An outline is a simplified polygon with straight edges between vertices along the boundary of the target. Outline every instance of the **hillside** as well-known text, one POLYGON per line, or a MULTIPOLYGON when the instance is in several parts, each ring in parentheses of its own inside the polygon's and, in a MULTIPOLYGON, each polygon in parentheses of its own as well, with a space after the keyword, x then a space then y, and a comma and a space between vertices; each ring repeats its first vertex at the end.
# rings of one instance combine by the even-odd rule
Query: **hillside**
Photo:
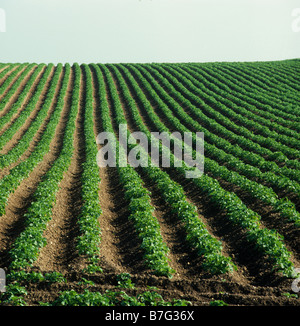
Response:
MULTIPOLYGON (((0 69, 0 267, 6 271, 8 290, 0 298, 3 304, 62 304, 71 300, 86 300, 83 294, 89 293, 95 302, 121 304, 127 292, 134 305, 144 301, 140 295, 146 291, 159 294, 163 300, 170 302, 174 299, 188 301, 193 305, 209 305, 211 301, 220 300, 229 305, 299 305, 299 300, 291 288, 295 268, 300 268, 300 106, 300 59, 270 62, 130 64, 69 64, 1 63, 0 69), (100 133, 108 132, 116 136, 116 158, 124 154, 119 131, 120 124, 127 124, 126 138, 136 131, 143 132, 150 145, 156 146, 150 136, 152 132, 204 133, 204 175, 198 178, 186 178, 187 166, 126 166, 100 167, 96 159, 103 145, 95 140, 100 133), (108 300, 104 292, 108 290, 113 299, 108 300), (94 295, 98 292, 104 296, 98 299, 94 295), (19 285, 24 291, 15 291, 19 285)), ((169 155, 174 164, 174 147, 169 155)), ((144 158, 149 163, 150 155, 144 158)), ((158 150, 162 154, 163 144, 158 150)))

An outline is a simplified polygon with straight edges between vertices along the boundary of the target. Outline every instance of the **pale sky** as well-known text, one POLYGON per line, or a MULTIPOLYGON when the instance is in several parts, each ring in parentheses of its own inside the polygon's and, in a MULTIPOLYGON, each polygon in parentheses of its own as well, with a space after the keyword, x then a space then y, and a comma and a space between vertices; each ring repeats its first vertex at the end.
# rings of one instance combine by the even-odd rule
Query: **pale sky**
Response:
POLYGON ((152 62, 201 62, 224 61, 264 61, 300 58, 300 16, 292 16, 293 9, 300 8, 300 0, 0 0, 0 9, 5 12, 6 24, 6 32, 0 32, 0 62, 73 63, 108 63, 131 62, 135 63, 152 62), (295 32, 292 26, 299 27, 295 32))

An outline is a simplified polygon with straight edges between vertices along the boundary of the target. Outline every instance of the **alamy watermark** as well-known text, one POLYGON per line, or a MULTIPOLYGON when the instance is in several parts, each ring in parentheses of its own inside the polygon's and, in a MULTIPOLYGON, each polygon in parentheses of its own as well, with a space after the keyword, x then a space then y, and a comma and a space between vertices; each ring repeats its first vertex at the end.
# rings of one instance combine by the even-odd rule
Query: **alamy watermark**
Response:
POLYGON ((182 135, 180 132, 174 132, 170 134, 166 132, 150 132, 151 137, 150 141, 145 133, 137 131, 138 132, 128 133, 127 124, 119 124, 118 137, 119 145, 117 145, 117 140, 116 135, 112 132, 103 132, 98 135, 96 139, 97 144, 105 145, 98 151, 97 158, 97 163, 99 167, 125 167, 129 165, 135 168, 153 166, 166 168, 171 167, 182 167, 185 163, 186 171, 186 178, 198 178, 202 176, 204 171, 204 132, 198 132, 194 133, 185 131, 182 135))
POLYGON ((0 268, 0 292, 5 292, 6 290, 6 274, 4 269, 0 268))
POLYGON ((294 271, 295 275, 299 277, 295 279, 292 283, 291 288, 293 292, 298 293, 300 292, 300 286, 299 288, 300 282, 300 268, 295 268, 294 271))
POLYGON ((295 19, 293 19, 292 24, 292 31, 296 33, 300 32, 300 8, 297 8, 293 9, 292 13, 292 17, 295 17, 295 19))
POLYGON ((0 8, 0 33, 5 33, 6 31, 6 13, 4 9, 0 8))

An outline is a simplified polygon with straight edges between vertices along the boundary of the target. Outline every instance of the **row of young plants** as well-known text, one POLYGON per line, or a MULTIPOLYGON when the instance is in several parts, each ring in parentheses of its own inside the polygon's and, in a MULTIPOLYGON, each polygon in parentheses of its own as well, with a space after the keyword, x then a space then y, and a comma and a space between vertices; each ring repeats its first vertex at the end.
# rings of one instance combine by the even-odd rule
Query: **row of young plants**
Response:
MULTIPOLYGON (((154 274, 172 277, 174 271, 169 265, 169 259, 168 257, 169 249, 163 240, 160 230, 160 226, 153 214, 154 208, 151 203, 150 192, 146 190, 142 180, 134 168, 129 165, 124 167, 119 165, 119 157, 125 158, 124 149, 115 138, 115 147, 112 146, 111 151, 116 159, 116 167, 120 183, 124 191, 124 196, 128 203, 129 218, 133 223, 141 243, 141 247, 144 253, 145 265, 152 270, 154 274)), ((108 83, 108 91, 106 92, 106 85, 103 74, 98 66, 94 64, 91 67, 95 74, 97 82, 97 96, 100 101, 99 116, 102 126, 103 131, 111 133, 113 135, 114 131, 110 116, 110 111, 107 96, 111 97, 114 107, 116 104, 116 98, 115 93, 112 93, 112 84, 108 83)), ((113 144, 113 139, 111 139, 109 144, 113 144)), ((127 137, 127 135, 122 136, 127 137)))
MULTIPOLYGON (((211 106, 215 109, 217 109, 230 119, 235 119, 247 128, 238 128, 236 124, 230 124, 236 128, 241 135, 253 140, 266 147, 269 146, 270 150, 280 151, 290 159, 297 159, 300 155, 298 148, 299 148, 299 141, 290 137, 278 133, 256 122, 246 118, 239 113, 243 112, 249 115, 249 111, 236 105, 225 98, 219 97, 219 100, 216 99, 217 95, 212 91, 211 96, 205 94, 208 90, 201 84, 196 81, 197 87, 185 78, 182 73, 179 73, 169 67, 165 69, 155 64, 155 68, 163 75, 167 75, 168 81, 171 81, 174 86, 180 93, 198 103, 199 107, 207 109, 211 106), (260 134, 249 133, 249 129, 258 132, 260 134), (172 71, 172 74, 166 72, 167 69, 172 71), (193 94, 188 90, 193 88, 193 94), (292 143, 295 148, 290 147, 292 143), (210 106, 205 103, 206 100, 210 106), (198 100, 199 97, 202 100, 198 100)), ((258 115, 252 115, 256 117, 258 115)))
MULTIPOLYGON (((55 299, 51 302, 39 301, 38 306, 189 306, 192 302, 181 299, 173 299, 169 301, 165 301, 161 295, 157 292, 158 288, 152 287, 145 291, 141 291, 133 282, 130 274, 126 273, 116 274, 115 281, 119 284, 113 289, 107 290, 104 292, 95 291, 97 285, 91 280, 84 278, 78 281, 76 285, 85 286, 87 287, 80 293, 72 289, 60 291, 55 299), (133 292, 139 293, 134 295, 133 292)), ((6 287, 6 292, 0 294, 0 306, 28 306, 26 300, 28 296, 28 291, 25 285, 32 284, 37 284, 40 286, 48 286, 54 283, 58 287, 60 282, 64 289, 66 287, 67 279, 57 272, 46 273, 34 272, 27 273, 24 271, 14 271, 8 275, 7 280, 9 283, 6 287)), ((212 301, 212 304, 217 302, 212 301)))
MULTIPOLYGON (((235 156, 240 157, 245 162, 258 167, 263 171, 270 171, 277 174, 279 176, 284 176, 292 180, 299 182, 300 180, 300 172, 299 174, 300 164, 298 159, 290 160, 281 152, 273 152, 261 146, 250 139, 253 134, 250 130, 237 126, 230 128, 233 124, 229 119, 207 106, 203 106, 206 112, 216 120, 225 125, 228 129, 217 126, 216 132, 221 134, 226 139, 230 140, 234 143, 238 144, 238 150, 240 146, 246 150, 242 151, 237 150, 235 156), (243 135, 239 136, 229 130, 232 129, 243 129, 243 135), (277 166, 282 163, 286 164, 282 167, 277 166)), ((209 127, 213 126, 213 123, 209 122, 202 113, 194 107, 192 105, 190 108, 195 115, 200 118, 202 122, 208 121, 206 122, 209 127)), ((223 140, 222 147, 228 149, 233 146, 228 146, 223 140)), ((299 151, 294 150, 295 156, 299 157, 299 151)))
MULTIPOLYGON (((7 104, 13 97, 16 93, 21 83, 27 75, 31 76, 28 78, 31 78, 34 73, 38 70, 40 71, 43 69, 44 65, 40 65, 40 67, 35 67, 35 65, 33 64, 25 66, 25 64, 24 63, 23 67, 19 67, 15 70, 12 73, 6 80, 2 86, 1 87, 1 93, 3 93, 7 90, 8 90, 5 95, 0 104, 0 112, 3 111, 7 104), (12 83, 11 79, 14 79, 18 73, 20 73, 19 77, 12 83), (19 71, 23 70, 21 73, 19 71), (23 68, 26 67, 25 69, 23 68)), ((4 113, 1 117, 0 120, 0 128, 2 128, 4 124, 8 122, 9 120, 10 119, 4 117, 10 112, 11 108, 10 108, 8 113, 4 113)), ((38 72, 34 75, 37 76, 38 72)), ((23 94, 27 94, 24 91, 23 94)), ((12 113, 10 117, 13 115, 12 113)))
POLYGON ((34 69, 32 69, 35 65, 33 64, 29 65, 24 63, 20 65, 16 64, 12 65, 12 68, 9 74, 7 74, 7 69, 3 70, 0 76, 1 76, 1 78, 7 77, 6 78, 1 85, 0 89, 0 93, 3 98, 1 99, 0 108, 0 112, 3 110, 10 97, 14 93, 18 86, 14 85, 15 84, 19 85, 23 79, 30 70, 34 71, 34 69), (14 81, 13 81, 16 77, 19 73, 20 74, 18 78, 14 81), (12 91, 11 88, 15 88, 12 91), (11 92, 8 94, 9 90, 11 92))
POLYGON ((0 79, 2 79, 9 71, 13 71, 11 70, 18 65, 16 62, 15 64, 7 65, 1 64, 0 70, 1 69, 0 75, 0 79))
POLYGON ((253 81, 248 80, 246 76, 236 75, 230 70, 226 70, 217 66, 216 68, 220 74, 223 74, 224 76, 228 76, 234 80, 241 86, 245 88, 249 93, 255 91, 255 93, 259 93, 260 97, 264 99, 268 99, 269 103, 267 103, 272 109, 271 113, 275 108, 279 112, 275 114, 284 118, 286 114, 290 116, 286 116, 287 119, 297 122, 299 119, 299 109, 296 103, 292 103, 287 99, 284 96, 285 93, 281 92, 274 87, 267 90, 263 89, 263 86, 254 85, 253 81), (278 95, 273 93, 273 90, 279 91, 279 98, 278 95), (280 111, 283 113, 279 113, 280 111))
POLYGON ((1 83, 0 90, 1 97, 3 97, 3 96, 9 85, 14 77, 11 77, 11 75, 15 76, 14 73, 15 69, 19 71, 25 67, 26 65, 27 64, 22 64, 22 65, 16 63, 14 64, 9 65, 1 71, 0 76, 1 83), (6 80, 9 79, 8 81, 6 80), (19 67, 19 70, 18 69, 19 67))
POLYGON ((293 95, 297 100, 297 94, 300 90, 300 86, 298 86, 298 83, 295 83, 289 80, 288 76, 284 75, 282 75, 279 71, 274 69, 274 65, 272 65, 267 69, 263 69, 265 68, 260 65, 256 65, 251 67, 255 68, 253 70, 252 68, 253 75, 257 75, 260 77, 258 78, 268 79, 270 82, 270 84, 283 91, 288 91, 288 95, 289 94, 293 95))
POLYGON ((55 133, 56 127, 58 124, 60 117, 64 104, 64 99, 66 92, 68 84, 68 80, 70 73, 70 66, 66 63, 66 69, 64 78, 62 86, 60 92, 56 107, 51 117, 46 129, 43 134, 40 141, 31 154, 27 159, 19 163, 18 165, 11 169, 9 174, 3 177, 0 181, 1 188, 2 190, 0 194, 0 216, 4 215, 7 202, 10 195, 19 185, 23 179, 25 179, 36 166, 40 162, 42 161, 44 156, 49 150, 51 141, 55 133))
POLYGON ((224 69, 229 70, 234 72, 238 79, 243 78, 248 81, 249 86, 256 85, 263 91, 267 94, 273 94, 283 101, 288 102, 294 105, 297 105, 297 98, 295 98, 294 91, 290 91, 284 87, 284 89, 280 89, 280 86, 276 85, 276 81, 274 78, 271 82, 271 78, 264 76, 262 77, 258 74, 253 72, 253 66, 247 65, 243 67, 241 66, 233 67, 233 65, 225 65, 224 69))
POLYGON ((93 113, 94 109, 93 88, 91 70, 85 63, 82 65, 83 77, 85 81, 85 89, 84 93, 85 97, 84 110, 84 128, 85 160, 82 164, 81 187, 82 206, 78 217, 79 233, 77 240, 77 247, 79 254, 87 257, 90 262, 87 268, 90 272, 102 270, 99 265, 100 257, 101 227, 100 229, 99 219, 102 213, 99 197, 99 188, 101 180, 100 178, 99 169, 96 159, 98 148, 95 139, 93 113))
MULTIPOLYGON (((100 229, 98 223, 98 218, 101 214, 101 210, 99 202, 98 191, 100 181, 98 167, 95 159, 97 152, 97 148, 94 139, 92 112, 93 108, 92 106, 91 85, 90 82, 86 88, 84 129, 85 135, 85 146, 86 160, 82 165, 83 170, 82 175, 81 192, 83 204, 81 210, 78 221, 80 234, 77 240, 77 247, 79 254, 87 256, 90 262, 88 267, 89 271, 96 270, 99 257, 99 251, 100 229)), ((65 165, 65 170, 70 162, 71 152, 68 153, 68 148, 70 149, 71 140, 70 136, 73 129, 70 128, 65 130, 69 133, 64 137, 67 137, 69 146, 59 157, 61 164, 57 163, 56 168, 57 172, 64 163, 65 165)), ((76 93, 74 93, 75 99, 72 104, 73 110, 72 120, 74 123, 75 115, 75 109, 78 104, 79 80, 80 68, 76 65, 75 65, 78 76, 78 79, 75 83, 76 93)), ((59 174, 54 171, 56 177, 55 181, 61 180, 62 176, 62 170, 59 174)), ((56 186, 51 193, 53 199, 57 190, 56 186)), ((58 78, 53 78, 53 85, 57 84, 58 78)), ((49 179, 42 188, 46 188, 49 183, 49 179)), ((49 96, 49 104, 52 103, 49 96)), ((50 211, 49 211, 48 218, 50 218, 50 211)), ((36 200, 40 200, 39 196, 36 200)), ((49 170, 49 175, 52 175, 49 170)), ((46 175, 46 180, 48 179, 46 175)))
MULTIPOLYGON (((294 115, 285 113, 283 110, 273 108, 271 103, 267 105, 260 102, 249 96, 249 89, 247 92, 247 87, 243 87, 246 94, 240 93, 232 94, 232 91, 229 92, 220 90, 224 87, 225 84, 219 81, 222 77, 221 72, 219 75, 216 71, 217 78, 212 83, 206 81, 208 87, 222 96, 226 97, 226 101, 230 100, 240 107, 247 109, 240 111, 250 120, 255 121, 264 126, 268 127, 271 131, 274 130, 289 137, 299 139, 299 124, 297 124, 298 117, 294 115)), ((187 71, 192 74, 195 75, 197 80, 200 73, 199 81, 206 80, 207 76, 206 72, 202 70, 195 71, 187 67, 187 71)), ((228 79, 228 87, 230 84, 230 76, 228 79)), ((227 76, 222 78, 227 81, 227 76)), ((260 97, 264 97, 262 94, 260 97)))
MULTIPOLYGON (((18 285, 20 283, 49 283, 66 281, 60 273, 55 272, 43 274, 34 272, 28 272, 21 270, 30 265, 37 259, 39 250, 47 243, 42 235, 47 223, 51 219, 52 209, 55 202, 55 193, 57 193, 59 183, 70 162, 70 157, 72 154, 72 136, 75 130, 76 109, 79 103, 80 71, 79 65, 75 64, 75 74, 74 87, 72 84, 73 94, 72 105, 64 137, 64 144, 60 155, 52 167, 43 178, 36 191, 33 197, 33 201, 26 214, 25 230, 19 235, 10 252, 11 262, 11 269, 6 277, 9 283, 5 300, 8 304, 27 305, 20 295, 26 295, 26 288, 18 285)), ((99 233, 98 218, 101 212, 99 205, 95 205, 95 201, 99 201, 98 196, 99 172, 93 163, 97 152, 94 139, 93 129, 92 106, 90 94, 90 85, 86 89, 88 94, 85 99, 86 106, 84 127, 86 143, 86 160, 83 164, 82 183, 82 193, 83 203, 78 223, 80 233, 78 237, 77 248, 79 253, 88 257, 90 261, 87 271, 92 272, 99 270, 98 264, 98 245, 99 233)), ((64 105, 64 100, 69 83, 71 70, 69 64, 66 64, 65 73, 63 79, 59 98, 57 102, 56 121, 59 122, 59 115, 64 105)), ((55 125, 54 123, 51 130, 55 130, 55 125)), ((51 140, 51 134, 48 139, 51 140)))
MULTIPOLYGON (((181 103, 185 100, 189 105, 188 107, 196 118, 205 125, 216 133, 220 134, 224 138, 222 145, 222 149, 226 145, 225 141, 226 139, 228 148, 229 139, 233 144, 230 143, 231 146, 243 149, 242 151, 238 153, 243 160, 248 163, 252 163, 255 161, 260 168, 266 171, 273 171, 291 178, 296 177, 296 180, 300 180, 300 175, 297 169, 300 169, 300 164, 298 160, 290 160, 281 152, 275 152, 275 153, 252 140, 253 132, 244 127, 235 124, 230 119, 204 103, 197 95, 202 96, 197 87, 193 85, 190 81, 185 78, 184 71, 179 74, 172 73, 172 75, 167 73, 168 80, 171 79, 173 80, 172 86, 176 86, 176 88, 173 92, 181 103), (276 163, 285 163, 292 168, 285 166, 280 169, 276 163), (186 88, 181 87, 179 86, 181 82, 186 88), (193 89, 193 94, 188 90, 191 88, 193 89), (203 112, 196 108, 200 106, 203 112), (177 81, 173 76, 176 75, 177 81), (176 92, 178 86, 180 89, 176 92), (178 94, 178 91, 183 93, 178 94)), ((194 85, 198 85, 197 80, 192 77, 194 85)), ((158 71, 156 72, 157 78, 161 79, 162 78, 158 71)), ((299 151, 294 150, 294 154, 298 157, 299 151)), ((164 85, 172 87, 170 84, 164 81, 164 85)))
MULTIPOLYGON (((78 110, 80 86, 80 67, 75 64, 74 67, 75 78, 73 87, 72 102, 63 138, 63 145, 58 157, 53 163, 51 167, 43 176, 34 193, 29 207, 24 215, 24 229, 15 240, 9 252, 11 262, 10 269, 24 269, 34 263, 39 255, 40 249, 46 245, 46 241, 44 234, 47 224, 52 218, 52 209, 56 200, 56 194, 59 189, 59 185, 70 164, 74 149, 73 139, 74 141, 75 123, 78 110)), ((47 134, 52 137, 47 138, 45 142, 41 141, 34 152, 27 161, 32 161, 30 165, 30 170, 26 174, 32 170, 42 160, 44 155, 49 149, 51 140, 55 133, 56 122, 54 126, 48 125, 47 130, 43 136, 47 134)), ((62 99, 59 105, 63 106, 69 78, 69 70, 67 66, 61 93, 62 99)), ((58 114, 55 119, 60 119, 58 114)))
MULTIPOLYGON (((226 148, 235 150, 235 156, 242 158, 247 163, 254 164, 264 171, 277 171, 279 175, 286 173, 289 176, 293 176, 299 174, 296 169, 300 168, 299 160, 289 160, 285 155, 280 152, 273 152, 270 150, 263 147, 251 139, 252 132, 245 128, 242 128, 232 123, 232 121, 209 106, 204 103, 198 96, 194 95, 185 88, 182 87, 179 82, 170 75, 166 73, 168 77, 168 80, 163 79, 163 77, 158 71, 154 70, 150 67, 146 67, 159 81, 162 84, 170 90, 174 99, 172 99, 172 104, 177 101, 180 104, 185 103, 185 105, 191 113, 197 119, 196 124, 204 129, 205 125, 207 131, 212 130, 209 134, 209 137, 213 137, 213 143, 218 145, 221 149, 226 148), (241 137, 231 130, 235 130, 236 128, 243 129, 243 134, 241 137), (286 167, 279 169, 279 168, 275 161, 279 163, 285 163, 293 168, 286 167), (173 79, 173 83, 170 85, 169 79, 173 79), (202 110, 198 110, 197 105, 201 107, 202 110), (201 125, 200 125, 197 121, 201 121, 201 125), (180 87, 178 90, 175 86, 180 87), (219 141, 215 142, 217 138, 219 141)), ((186 112, 185 116, 191 118, 186 112)), ((140 71, 144 67, 139 67, 140 71)))
MULTIPOLYGON (((259 100, 252 96, 247 87, 237 86, 234 82, 230 80, 230 77, 224 76, 220 73, 216 72, 214 73, 213 69, 209 69, 205 68, 196 70, 191 66, 186 65, 181 67, 189 75, 185 75, 189 78, 194 77, 189 80, 196 80, 204 84, 209 89, 222 97, 230 100, 239 106, 247 108, 247 116, 250 120, 252 119, 267 126, 271 129, 291 137, 295 137, 299 140, 299 136, 297 133, 300 129, 295 115, 283 113, 283 111, 279 109, 273 109, 272 104, 264 104, 263 101, 264 96, 258 96, 259 100), (248 113, 250 109, 250 116, 248 113), (266 120, 261 120, 263 118, 266 120)), ((241 112, 246 114, 244 110, 241 112)))
MULTIPOLYGON (((165 80, 159 82, 163 83, 166 87, 170 87, 174 96, 179 104, 185 103, 189 110, 211 129, 215 130, 214 134, 210 133, 208 140, 212 137, 212 143, 217 145, 221 148, 226 148, 227 152, 231 150, 234 155, 243 159, 247 163, 258 166, 263 171, 269 171, 276 172, 279 176, 282 175, 292 179, 299 180, 299 172, 296 170, 300 168, 299 160, 289 160, 280 152, 276 152, 274 153, 263 148, 259 145, 254 143, 245 137, 238 137, 236 134, 214 122, 214 119, 210 119, 197 109, 190 101, 186 99, 165 80), (279 168, 274 161, 268 161, 271 159, 283 163, 294 168, 292 169, 287 167, 279 168), (223 135, 224 138, 219 138, 215 133, 223 135), (232 140, 233 143, 238 143, 238 145, 231 144, 228 140, 232 140), (259 153, 257 154, 248 151, 250 149, 259 153), (266 160, 261 156, 267 156, 268 160, 266 160), (245 148, 248 150, 243 150, 240 145, 245 148), (219 141, 215 140, 219 139, 219 141)), ((219 114, 207 106, 205 106, 209 113, 213 115, 215 119, 222 119, 225 121, 225 117, 219 114)), ((188 114, 185 114, 186 118, 191 122, 193 121, 188 114)), ((199 123, 194 122, 199 128, 203 128, 199 123)), ((158 78, 162 78, 157 71, 158 78)), ((228 124, 231 124, 230 120, 228 120, 228 124)))
MULTIPOLYGON (((190 244, 191 248, 195 249, 199 256, 203 258, 202 268, 212 274, 221 274, 232 271, 236 267, 232 262, 230 257, 225 257, 222 253, 223 248, 222 243, 211 235, 208 231, 205 224, 199 219, 196 207, 187 201, 183 188, 171 179, 167 173, 162 171, 159 167, 152 166, 151 162, 151 158, 141 146, 140 148, 141 153, 140 156, 146 160, 145 165, 142 169, 149 178, 154 181, 157 189, 164 200, 171 208, 171 210, 183 223, 186 234, 186 241, 190 244)), ((143 125, 142 120, 135 106, 135 103, 119 72, 114 66, 110 66, 115 75, 121 91, 125 99, 126 104, 134 118, 135 124, 138 129, 143 131, 147 137, 149 142, 151 142, 151 135, 148 129, 143 125)), ((110 87, 114 103, 116 122, 119 124, 127 124, 124 114, 123 108, 111 75, 106 71, 106 67, 102 66, 105 73, 107 82, 110 87)), ((158 151, 162 150, 158 143, 152 143, 153 148, 158 147, 158 151)), ((130 133, 128 129, 128 137, 130 137, 130 133)), ((131 149, 135 145, 129 145, 131 149)))
MULTIPOLYGON (((115 290, 107 290, 103 293, 91 291, 87 289, 80 293, 76 292, 75 290, 63 291, 59 295, 54 301, 50 303, 42 304, 44 306, 114 306, 112 307, 121 306, 188 306, 192 304, 189 301, 180 299, 174 299, 170 301, 165 301, 160 294, 153 290, 149 291, 145 291, 135 295, 131 295, 127 294, 124 290, 119 289, 115 290)), ((186 318, 186 313, 184 310, 181 314, 181 318, 186 318)))
MULTIPOLYGON (((28 148, 34 136, 44 122, 46 118, 53 103, 56 92, 57 86, 62 74, 63 68, 62 64, 58 64, 52 79, 51 84, 47 92, 46 97, 43 103, 42 107, 34 119, 29 127, 25 132, 22 137, 16 145, 11 150, 4 154, 0 155, 0 168, 3 168, 17 161, 20 157, 28 148)), ((17 131, 18 127, 23 125, 24 122, 23 119, 18 119, 16 123, 8 130, 12 131, 10 133, 6 133, 6 137, 2 136, 1 139, 0 144, 5 144, 11 138, 12 132, 17 131)), ((32 99, 28 104, 28 112, 34 110, 38 97, 37 93, 34 101, 32 97, 32 99)), ((26 120, 26 115, 22 117, 26 120)), ((42 84, 41 87, 42 90, 42 84)))
POLYGON ((182 68, 188 68, 189 73, 191 73, 195 78, 194 71, 202 75, 206 78, 226 92, 226 96, 229 92, 238 98, 244 100, 250 104, 254 105, 256 108, 255 112, 267 118, 273 119, 279 123, 288 127, 295 128, 299 128, 295 122, 300 119, 292 113, 284 112, 284 108, 285 106, 283 102, 278 103, 273 99, 268 99, 265 95, 260 93, 258 89, 255 93, 255 91, 249 87, 238 81, 229 74, 226 74, 219 70, 213 65, 210 67, 203 66, 200 70, 196 68, 198 67, 191 64, 189 65, 182 65, 182 68))
MULTIPOLYGON (((242 189, 247 191, 252 197, 260 200, 273 207, 275 211, 279 212, 284 219, 293 222, 298 226, 300 221, 300 215, 297 211, 294 204, 286 198, 280 199, 270 188, 256 182, 256 180, 261 180, 261 182, 267 182, 277 188, 285 190, 289 189, 292 192, 300 193, 298 184, 286 178, 280 177, 270 172, 263 173, 257 168, 244 164, 233 155, 229 154, 213 145, 205 142, 205 151, 206 155, 205 162, 205 171, 209 171, 215 177, 220 177, 225 180, 237 185, 242 189), (220 166, 218 162, 227 166, 220 166), (229 168, 235 170, 230 172, 229 168), (254 181, 250 181, 253 177, 254 181)), ((140 82, 150 95, 155 102, 161 112, 176 131, 188 132, 190 129, 183 126, 181 122, 188 118, 190 125, 197 124, 192 118, 185 114, 180 106, 167 96, 160 98, 159 95, 164 94, 161 88, 156 87, 153 83, 149 84, 139 72, 142 68, 140 67, 139 71, 135 70, 136 75, 140 82), (164 101, 171 107, 181 112, 178 119, 166 105, 164 101)), ((209 132, 197 125, 195 130, 199 131, 203 131, 207 140, 209 132)), ((146 71, 144 75, 146 75, 150 81, 152 77, 146 71)), ((134 71, 135 67, 130 70, 134 71)), ((194 143, 196 141, 194 136, 194 143)))
MULTIPOLYGON (((266 98, 267 97, 271 99, 272 95, 276 101, 283 101, 288 104, 293 105, 293 99, 289 97, 288 93, 282 93, 278 88, 271 84, 267 77, 263 83, 260 79, 255 80, 251 74, 251 70, 253 74, 253 68, 251 65, 245 64, 244 67, 236 67, 236 68, 229 64, 224 65, 220 68, 226 73, 230 73, 233 77, 237 76, 236 78, 240 81, 251 87, 253 86, 255 90, 260 88, 260 92, 265 94, 266 98), (247 72, 249 70, 249 77, 248 79, 247 72)), ((289 111, 291 107, 288 107, 289 111)))
MULTIPOLYGON (((299 70, 299 62, 294 65, 290 63, 292 62, 290 60, 289 64, 278 64, 273 67, 276 68, 276 73, 280 73, 284 78, 289 80, 292 84, 293 86, 295 83, 299 83, 299 78, 297 78, 297 73, 299 70)), ((298 85, 298 89, 299 91, 299 87, 298 85)))
POLYGON ((288 101, 284 101, 282 98, 282 94, 275 88, 267 90, 264 89, 263 86, 259 86, 252 83, 247 78, 237 74, 232 70, 226 69, 226 65, 214 64, 211 70, 215 71, 216 74, 227 78, 235 84, 235 88, 237 85, 245 90, 249 96, 257 98, 261 102, 267 105, 271 111, 283 117, 292 118, 294 110, 297 112, 299 112, 298 108, 293 104, 288 101), (273 90, 277 92, 274 95, 273 90))
POLYGON ((24 124, 26 120, 29 116, 34 108, 45 85, 45 83, 49 77, 53 68, 53 65, 48 65, 45 69, 43 74, 33 94, 25 108, 21 111, 22 104, 25 99, 29 94, 29 92, 35 82, 38 75, 44 67, 44 65, 40 65, 40 70, 37 68, 28 81, 25 86, 23 90, 19 95, 17 101, 12 105, 10 109, 5 115, 0 118, 0 127, 3 127, 5 123, 11 122, 14 115, 19 115, 9 126, 1 136, 0 145, 0 149, 3 148, 7 141, 9 141, 16 131, 24 124))
MULTIPOLYGON (((286 59, 288 60, 277 61, 275 66, 278 71, 282 71, 283 73, 290 72, 288 73, 292 72, 293 73, 299 71, 299 59, 286 59)), ((293 76, 291 76, 293 80, 298 80, 297 77, 297 75, 293 76)))
MULTIPOLYGON (((294 276, 294 267, 291 258, 291 254, 287 249, 283 241, 283 237, 276 231, 263 228, 260 222, 261 217, 256 213, 247 207, 235 193, 228 192, 222 188, 217 180, 205 174, 201 177, 191 179, 199 191, 199 195, 206 195, 211 205, 224 212, 228 218, 233 224, 238 226, 245 230, 246 237, 250 242, 254 243, 255 247, 271 261, 273 265, 273 270, 280 272, 285 276, 290 277, 294 276)), ((142 105, 149 118, 157 128, 158 131, 168 131, 166 127, 162 124, 142 90, 139 87, 136 81, 127 69, 122 64, 117 66, 123 72, 124 76, 134 91, 134 96, 136 96, 140 105, 142 105)), ((176 167, 177 172, 184 178, 186 170, 184 167, 176 167)), ((168 110, 167 106, 162 106, 160 110, 168 110)))

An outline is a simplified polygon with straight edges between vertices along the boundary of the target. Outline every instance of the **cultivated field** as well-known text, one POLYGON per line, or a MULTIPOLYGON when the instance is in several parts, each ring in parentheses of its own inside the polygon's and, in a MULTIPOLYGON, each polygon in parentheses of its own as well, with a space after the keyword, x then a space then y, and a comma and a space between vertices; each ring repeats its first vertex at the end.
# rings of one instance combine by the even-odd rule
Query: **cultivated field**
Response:
MULTIPOLYGON (((6 271, 6 291, 0 298, 2 305, 64 305, 86 304, 97 305, 179 304, 204 305, 217 304, 240 305, 299 305, 299 297, 291 288, 295 268, 300 268, 300 105, 300 59, 274 62, 236 63, 142 64, 0 64, 0 267, 6 271), (149 132, 203 132, 205 141, 204 175, 200 178, 185 178, 187 166, 177 167, 99 167, 95 158, 102 145, 95 141, 100 132, 114 132, 117 138, 117 157, 124 152, 119 142, 119 124, 127 124, 128 132, 141 131, 151 140, 149 132)), ((175 160, 171 149, 171 161, 175 160)))

